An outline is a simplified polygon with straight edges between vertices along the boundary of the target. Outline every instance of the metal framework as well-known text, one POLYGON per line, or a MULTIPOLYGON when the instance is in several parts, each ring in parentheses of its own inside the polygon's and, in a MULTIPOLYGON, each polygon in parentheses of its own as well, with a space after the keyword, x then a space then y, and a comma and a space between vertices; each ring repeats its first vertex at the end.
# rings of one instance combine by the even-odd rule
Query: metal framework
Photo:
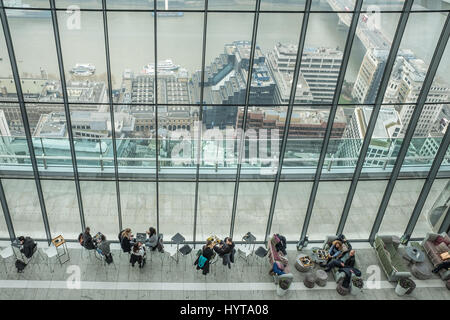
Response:
MULTIPOLYGON (((73 172, 82 229, 86 226, 81 193, 80 181, 115 181, 116 189, 118 222, 119 230, 123 228, 120 192, 120 181, 138 181, 139 179, 123 179, 119 176, 114 113, 116 104, 113 99, 108 23, 108 12, 148 12, 154 14, 154 58, 155 62, 154 87, 154 102, 135 104, 153 106, 155 118, 156 160, 155 182, 156 186, 156 229, 160 231, 159 181, 169 181, 161 179, 159 157, 158 106, 180 106, 176 104, 160 104, 158 100, 158 35, 157 28, 158 12, 176 11, 204 13, 203 26, 200 102, 188 106, 199 108, 199 133, 195 138, 197 145, 196 152, 195 181, 195 202, 194 207, 193 244, 201 243, 204 239, 197 240, 197 215, 200 195, 199 191, 200 175, 203 113, 208 13, 254 13, 252 32, 249 68, 247 78, 242 128, 238 146, 238 160, 235 179, 226 181, 234 184, 234 191, 230 225, 230 237, 234 234, 240 182, 248 180, 241 178, 242 162, 245 151, 245 130, 247 126, 248 108, 252 106, 265 106, 250 104, 250 98, 254 59, 257 43, 260 13, 303 14, 293 79, 288 104, 282 106, 287 106, 287 111, 276 176, 269 179, 257 179, 248 181, 260 182, 269 181, 274 183, 266 227, 265 238, 270 234, 273 220, 280 182, 283 181, 282 172, 292 115, 294 107, 307 105, 295 103, 295 96, 311 12, 337 14, 333 11, 325 11, 311 10, 312 0, 307 0, 304 9, 291 11, 261 10, 261 0, 256 0, 254 10, 212 10, 208 8, 208 0, 205 0, 204 9, 188 10, 159 10, 155 0, 152 9, 108 9, 106 0, 102 0, 101 7, 93 9, 80 8, 80 11, 102 12, 103 18, 103 25, 107 78, 107 90, 108 102, 100 104, 109 106, 113 155, 114 173, 109 180, 102 177, 92 179, 80 177, 77 162, 65 76, 57 13, 67 10, 59 7, 55 0, 49 0, 49 8, 30 8, 26 10, 46 10, 51 12, 51 20, 53 27, 60 80, 63 93, 63 102, 68 132, 73 172)), ((405 30, 411 12, 424 12, 447 13, 447 19, 439 40, 412 117, 372 229, 369 240, 373 239, 381 224, 385 211, 405 158, 406 154, 435 75, 448 41, 450 31, 448 10, 436 10, 432 11, 412 10, 414 0, 406 0, 402 10, 380 12, 401 13, 397 28, 375 102, 364 140, 359 155, 338 227, 337 233, 343 232, 358 182, 361 178, 363 166, 390 77, 405 30)), ((339 101, 350 56, 352 50, 360 15, 366 11, 362 10, 363 0, 356 0, 355 9, 341 13, 353 13, 352 19, 347 36, 342 62, 331 106, 326 131, 322 142, 320 156, 315 172, 304 223, 301 232, 300 241, 305 239, 312 215, 316 196, 321 178, 337 109, 340 105, 339 101)), ((40 176, 32 139, 22 88, 6 11, 18 9, 4 6, 3 0, 0 0, 0 16, 18 99, 14 101, 0 99, 0 103, 18 103, 21 113, 35 183, 44 225, 47 243, 52 238, 41 184, 41 180, 52 180, 53 178, 40 176)), ((450 143, 450 134, 448 130, 442 141, 405 231, 405 236, 411 236, 450 143)), ((0 178, 0 201, 11 241, 16 237, 13 222, 2 183, 0 178)), ((72 180, 72 177, 64 177, 59 180, 72 180)), ((237 108, 243 105, 229 105, 237 108)), ((399 103, 394 105, 412 105, 399 103)), ((354 106, 363 104, 347 104, 354 106)), ((181 182, 176 179, 172 182, 181 182)))

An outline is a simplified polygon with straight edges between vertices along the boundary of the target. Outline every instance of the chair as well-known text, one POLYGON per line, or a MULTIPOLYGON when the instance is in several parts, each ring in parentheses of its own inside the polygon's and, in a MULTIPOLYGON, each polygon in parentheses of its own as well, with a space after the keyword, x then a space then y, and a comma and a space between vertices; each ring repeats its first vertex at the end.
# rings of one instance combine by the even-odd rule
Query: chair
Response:
POLYGON ((255 256, 259 257, 260 259, 257 260, 259 265, 260 265, 260 271, 262 271, 262 269, 263 265, 267 262, 265 258, 268 252, 264 247, 260 246, 255 252, 255 256))
POLYGON ((184 257, 185 263, 185 272, 186 270, 187 261, 187 256, 190 255, 191 257, 192 263, 193 265, 192 255, 190 253, 192 252, 192 248, 187 244, 180 248, 179 251, 182 255, 184 257))
POLYGON ((6 275, 8 275, 8 270, 6 262, 6 260, 14 256, 14 254, 13 250, 11 246, 9 246, 0 251, 0 255, 2 258, 3 263, 6 275))
POLYGON ((242 239, 245 243, 245 244, 238 246, 238 256, 241 257, 249 264, 249 258, 253 255, 254 251, 256 238, 249 232, 245 235, 244 235, 242 239))
MULTIPOLYGON (((166 245, 164 252, 165 253, 167 253, 168 260, 169 262, 172 257, 173 261, 178 262, 177 258, 177 254, 178 250, 177 251, 177 246, 171 244, 167 246, 166 245)), ((171 263, 170 265, 170 271, 171 269, 171 263)))

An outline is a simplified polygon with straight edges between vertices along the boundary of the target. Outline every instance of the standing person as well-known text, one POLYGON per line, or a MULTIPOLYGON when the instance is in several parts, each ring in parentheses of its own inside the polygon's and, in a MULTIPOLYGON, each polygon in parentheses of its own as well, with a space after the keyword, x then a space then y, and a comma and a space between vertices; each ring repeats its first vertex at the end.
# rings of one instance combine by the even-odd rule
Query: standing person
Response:
POLYGON ((95 249, 95 245, 93 241, 93 239, 90 233, 90 229, 91 228, 87 227, 86 228, 83 234, 82 233, 83 245, 86 249, 91 250, 95 249))
POLYGON ((130 228, 126 228, 122 233, 121 238, 121 247, 123 251, 123 252, 130 253, 132 248, 131 239, 132 241, 133 236, 130 228))
POLYGON ((22 246, 20 250, 25 256, 28 260, 29 259, 31 258, 33 254, 33 250, 36 245, 33 239, 29 237, 20 236, 18 239, 22 246))
POLYGON ((196 270, 203 269, 202 274, 206 276, 208 272, 209 274, 209 267, 210 261, 214 254, 214 249, 213 251, 214 243, 210 240, 208 240, 205 246, 203 246, 201 255, 198 257, 194 263, 194 265, 197 265, 196 270))
POLYGON ((223 260, 223 265, 228 265, 229 268, 231 268, 231 263, 234 263, 234 255, 235 249, 234 251, 235 246, 234 242, 233 242, 231 237, 226 237, 223 242, 214 246, 214 251, 218 253, 219 255, 223 260))
POLYGON ((131 253, 130 262, 132 265, 132 267, 134 267, 136 262, 138 262, 139 266, 139 268, 142 268, 145 264, 146 261, 145 256, 146 255, 145 248, 142 243, 138 242, 134 244, 131 253))

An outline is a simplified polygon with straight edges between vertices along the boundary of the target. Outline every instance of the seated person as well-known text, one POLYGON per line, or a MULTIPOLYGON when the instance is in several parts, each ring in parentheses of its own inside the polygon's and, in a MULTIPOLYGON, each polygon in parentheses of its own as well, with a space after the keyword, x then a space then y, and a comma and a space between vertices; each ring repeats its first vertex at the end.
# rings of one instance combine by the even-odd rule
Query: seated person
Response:
POLYGON ((285 257, 287 255, 286 248, 287 248, 286 243, 286 238, 283 236, 279 234, 275 234, 274 237, 277 243, 276 242, 275 247, 277 251, 281 251, 285 257))
POLYGON ((98 246, 98 248, 104 256, 109 256, 111 252, 110 249, 110 242, 106 240, 106 237, 102 234, 100 238, 100 242, 98 246))
POLYGON ((447 260, 437 265, 432 271, 433 273, 437 273, 441 270, 444 269, 448 269, 446 270, 450 269, 450 260, 447 260))
POLYGON ((18 239, 22 247, 21 246, 20 252, 24 254, 26 258, 30 259, 32 257, 33 253, 33 249, 34 249, 36 245, 33 239, 29 237, 20 236, 18 239))
POLYGON ((339 269, 339 272, 343 272, 345 273, 345 277, 343 281, 342 286, 346 288, 349 288, 352 274, 354 274, 359 277, 362 275, 361 271, 353 267, 348 267, 346 266, 339 269))
POLYGON ((214 251, 218 253, 218 254, 223 260, 223 265, 228 265, 229 268, 231 268, 231 264, 229 263, 234 263, 234 256, 235 248, 234 250, 235 245, 231 237, 226 237, 223 242, 219 242, 221 243, 215 245, 214 247, 214 251))
POLYGON ((145 251, 145 247, 142 243, 138 242, 133 245, 133 247, 131 251, 130 262, 132 265, 132 267, 134 267, 136 262, 138 262, 139 266, 139 268, 142 268, 145 264, 146 260, 145 257, 146 253, 145 251))
POLYGON ((83 247, 89 250, 91 250, 95 249, 95 245, 92 237, 90 233, 90 228, 88 227, 87 226, 83 234, 82 235, 83 247))
POLYGON ((208 240, 204 246, 203 246, 201 255, 198 257, 194 263, 194 265, 197 265, 196 270, 202 269, 202 274, 206 276, 208 272, 209 274, 209 264, 211 259, 214 255, 214 251, 213 249, 214 245, 213 241, 209 240, 208 240))
POLYGON ((147 245, 151 248, 152 251, 155 251, 157 248, 159 252, 164 252, 162 243, 162 239, 160 235, 159 237, 156 232, 156 229, 152 227, 150 227, 148 231, 145 233, 147 233, 149 237, 147 241, 147 245))
POLYGON ((285 270, 285 266, 282 262, 278 261, 275 261, 272 266, 272 270, 268 273, 271 275, 278 274, 276 275, 281 275, 285 274, 284 268, 285 270))
POLYGON ((121 238, 121 247, 123 251, 123 252, 130 253, 132 248, 132 243, 133 236, 130 228, 126 228, 122 233, 121 238))
MULTIPOLYGON (((328 263, 333 259, 340 257, 340 256, 342 253, 341 248, 342 250, 342 242, 339 240, 334 240, 328 252, 329 256, 328 260, 327 258, 327 263, 328 263)), ((324 266, 323 263, 322 266, 324 266)))
POLYGON ((353 268, 355 264, 355 250, 351 250, 349 254, 336 259, 334 259, 328 262, 324 271, 329 272, 332 268, 336 267, 340 268, 349 267, 353 268))
POLYGON ((343 246, 343 250, 341 250, 345 253, 347 251, 351 251, 352 249, 352 245, 350 243, 343 234, 341 234, 337 236, 337 240, 341 241, 343 246))

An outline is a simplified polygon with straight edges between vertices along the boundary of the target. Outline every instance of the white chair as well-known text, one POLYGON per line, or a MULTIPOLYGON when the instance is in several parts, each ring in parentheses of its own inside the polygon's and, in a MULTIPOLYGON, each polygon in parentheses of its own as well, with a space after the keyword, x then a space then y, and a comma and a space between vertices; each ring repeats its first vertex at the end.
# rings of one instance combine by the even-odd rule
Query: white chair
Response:
POLYGON ((9 246, 5 248, 0 252, 0 255, 2 258, 3 263, 6 275, 8 275, 8 270, 6 262, 6 260, 14 256, 14 254, 13 250, 11 246, 9 246))

